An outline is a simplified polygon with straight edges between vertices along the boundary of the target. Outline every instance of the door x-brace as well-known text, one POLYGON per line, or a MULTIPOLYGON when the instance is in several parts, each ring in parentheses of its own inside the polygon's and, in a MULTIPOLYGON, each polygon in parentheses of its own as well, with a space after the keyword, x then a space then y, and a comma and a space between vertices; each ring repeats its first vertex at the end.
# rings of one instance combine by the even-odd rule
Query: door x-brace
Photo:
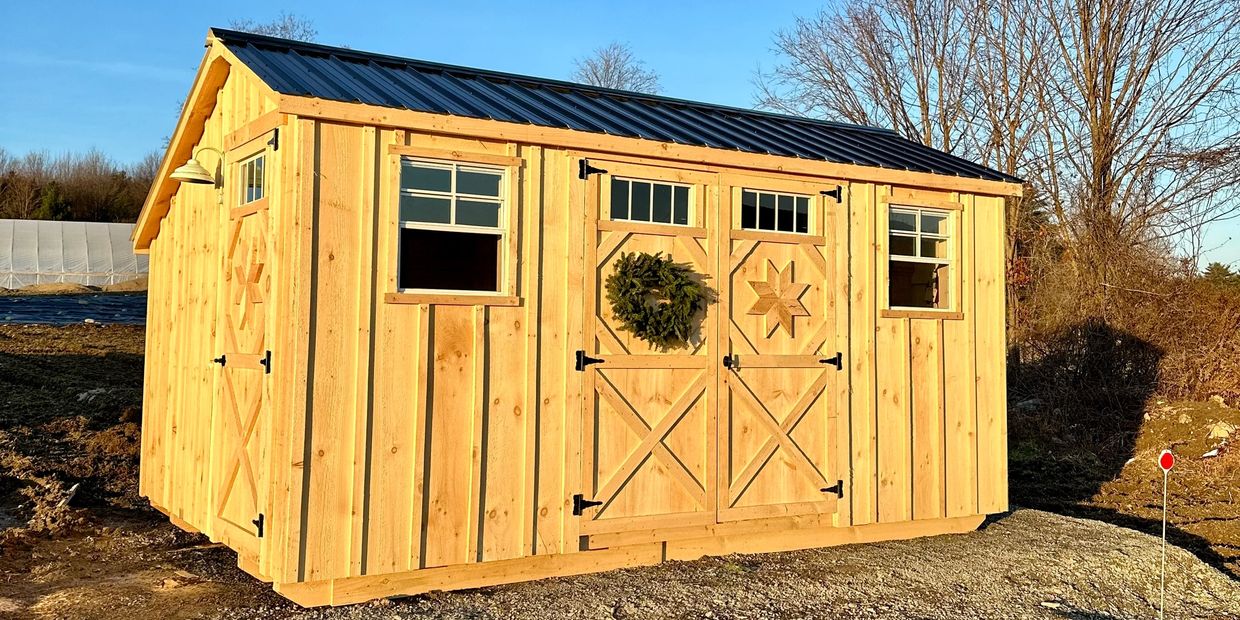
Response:
POLYGON ((707 372, 700 373, 683 393, 669 407, 657 424, 650 427, 605 375, 599 374, 596 391, 634 432, 643 438, 637 447, 630 453, 611 478, 601 486, 596 494, 597 501, 604 504, 613 500, 641 466, 652 455, 666 466, 669 471, 700 505, 706 506, 706 491, 703 485, 680 459, 676 457, 664 442, 667 436, 684 417, 705 392, 707 372))

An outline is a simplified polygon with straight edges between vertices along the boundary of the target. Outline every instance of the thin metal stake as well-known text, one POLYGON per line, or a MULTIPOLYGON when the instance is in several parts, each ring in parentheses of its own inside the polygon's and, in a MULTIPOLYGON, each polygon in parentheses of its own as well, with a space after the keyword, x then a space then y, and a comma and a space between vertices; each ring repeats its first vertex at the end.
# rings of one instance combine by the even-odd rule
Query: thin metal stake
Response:
POLYGON ((1166 534, 1167 512, 1167 501, 1168 479, 1169 471, 1164 469, 1163 504, 1162 527, 1162 553, 1160 577, 1160 608, 1159 619, 1164 620, 1165 616, 1165 584, 1166 562, 1166 534))

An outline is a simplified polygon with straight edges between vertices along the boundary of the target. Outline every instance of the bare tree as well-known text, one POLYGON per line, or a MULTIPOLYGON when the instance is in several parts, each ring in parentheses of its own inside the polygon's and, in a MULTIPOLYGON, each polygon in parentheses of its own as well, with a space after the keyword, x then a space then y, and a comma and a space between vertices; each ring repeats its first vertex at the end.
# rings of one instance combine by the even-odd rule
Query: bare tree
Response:
POLYGON ((658 73, 645 68, 644 63, 636 58, 628 44, 614 42, 595 50, 590 56, 574 60, 575 69, 572 79, 578 82, 600 87, 654 94, 660 90, 658 73))
POLYGON ((275 19, 265 22, 257 22, 251 19, 238 19, 230 21, 230 27, 236 30, 257 34, 308 42, 313 42, 317 41, 318 32, 312 20, 302 16, 285 12, 281 12, 275 19))
POLYGON ((1071 240, 1087 248, 1100 272, 1090 274, 1097 284, 1107 282, 1105 268, 1123 248, 1175 238, 1238 212, 1240 195, 1240 4, 1233 0, 1054 0, 1033 5, 1051 37, 1038 65, 1038 102, 1045 110, 1043 165, 1034 173, 1071 240))
POLYGON ((758 73, 758 105, 794 114, 823 117, 894 129, 905 137, 950 152, 958 149, 976 114, 969 102, 968 69, 977 60, 979 31, 969 23, 975 19, 975 0, 856 0, 822 10, 811 18, 798 18, 793 27, 775 34, 775 47, 787 60, 769 73, 758 73))

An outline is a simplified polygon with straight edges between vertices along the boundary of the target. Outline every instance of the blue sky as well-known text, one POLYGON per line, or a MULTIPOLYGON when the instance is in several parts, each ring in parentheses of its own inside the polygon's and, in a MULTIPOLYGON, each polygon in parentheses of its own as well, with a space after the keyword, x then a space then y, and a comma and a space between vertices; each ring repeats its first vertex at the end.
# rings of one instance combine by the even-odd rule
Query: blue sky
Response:
MULTIPOLYGON (((309 0, 276 3, 223 0, 196 2, 81 1, 31 2, 0 0, 0 147, 17 154, 31 150, 80 151, 96 146, 120 162, 132 162, 161 147, 172 128, 201 56, 206 29, 244 18, 267 22, 285 9, 313 20, 322 43, 449 63, 555 78, 568 78, 573 59, 614 40, 629 42, 638 56, 660 74, 664 95, 746 107, 753 104, 755 68, 775 65, 771 34, 790 25, 796 15, 811 15, 822 3, 809 1, 767 0, 584 2, 482 2, 463 0, 356 2, 309 0)), ((1240 263, 1240 221, 1231 221, 1211 229, 1206 245, 1209 259, 1240 263)))

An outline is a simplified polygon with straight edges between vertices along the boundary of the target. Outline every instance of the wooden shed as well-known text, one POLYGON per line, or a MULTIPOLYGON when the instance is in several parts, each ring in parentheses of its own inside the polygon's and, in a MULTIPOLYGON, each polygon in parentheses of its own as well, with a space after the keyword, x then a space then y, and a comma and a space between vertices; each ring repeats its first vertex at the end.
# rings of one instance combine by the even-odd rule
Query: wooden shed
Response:
POLYGON ((391 595, 470 587, 739 552, 760 552, 968 531, 1007 507, 1004 298, 1004 199, 1021 192, 1020 180, 901 138, 892 132, 359 52, 215 29, 132 240, 151 262, 140 491, 175 523, 236 549, 240 567, 302 605, 342 604, 391 595), (605 289, 624 256, 669 258, 708 295, 683 343, 655 347, 619 318, 605 289))

